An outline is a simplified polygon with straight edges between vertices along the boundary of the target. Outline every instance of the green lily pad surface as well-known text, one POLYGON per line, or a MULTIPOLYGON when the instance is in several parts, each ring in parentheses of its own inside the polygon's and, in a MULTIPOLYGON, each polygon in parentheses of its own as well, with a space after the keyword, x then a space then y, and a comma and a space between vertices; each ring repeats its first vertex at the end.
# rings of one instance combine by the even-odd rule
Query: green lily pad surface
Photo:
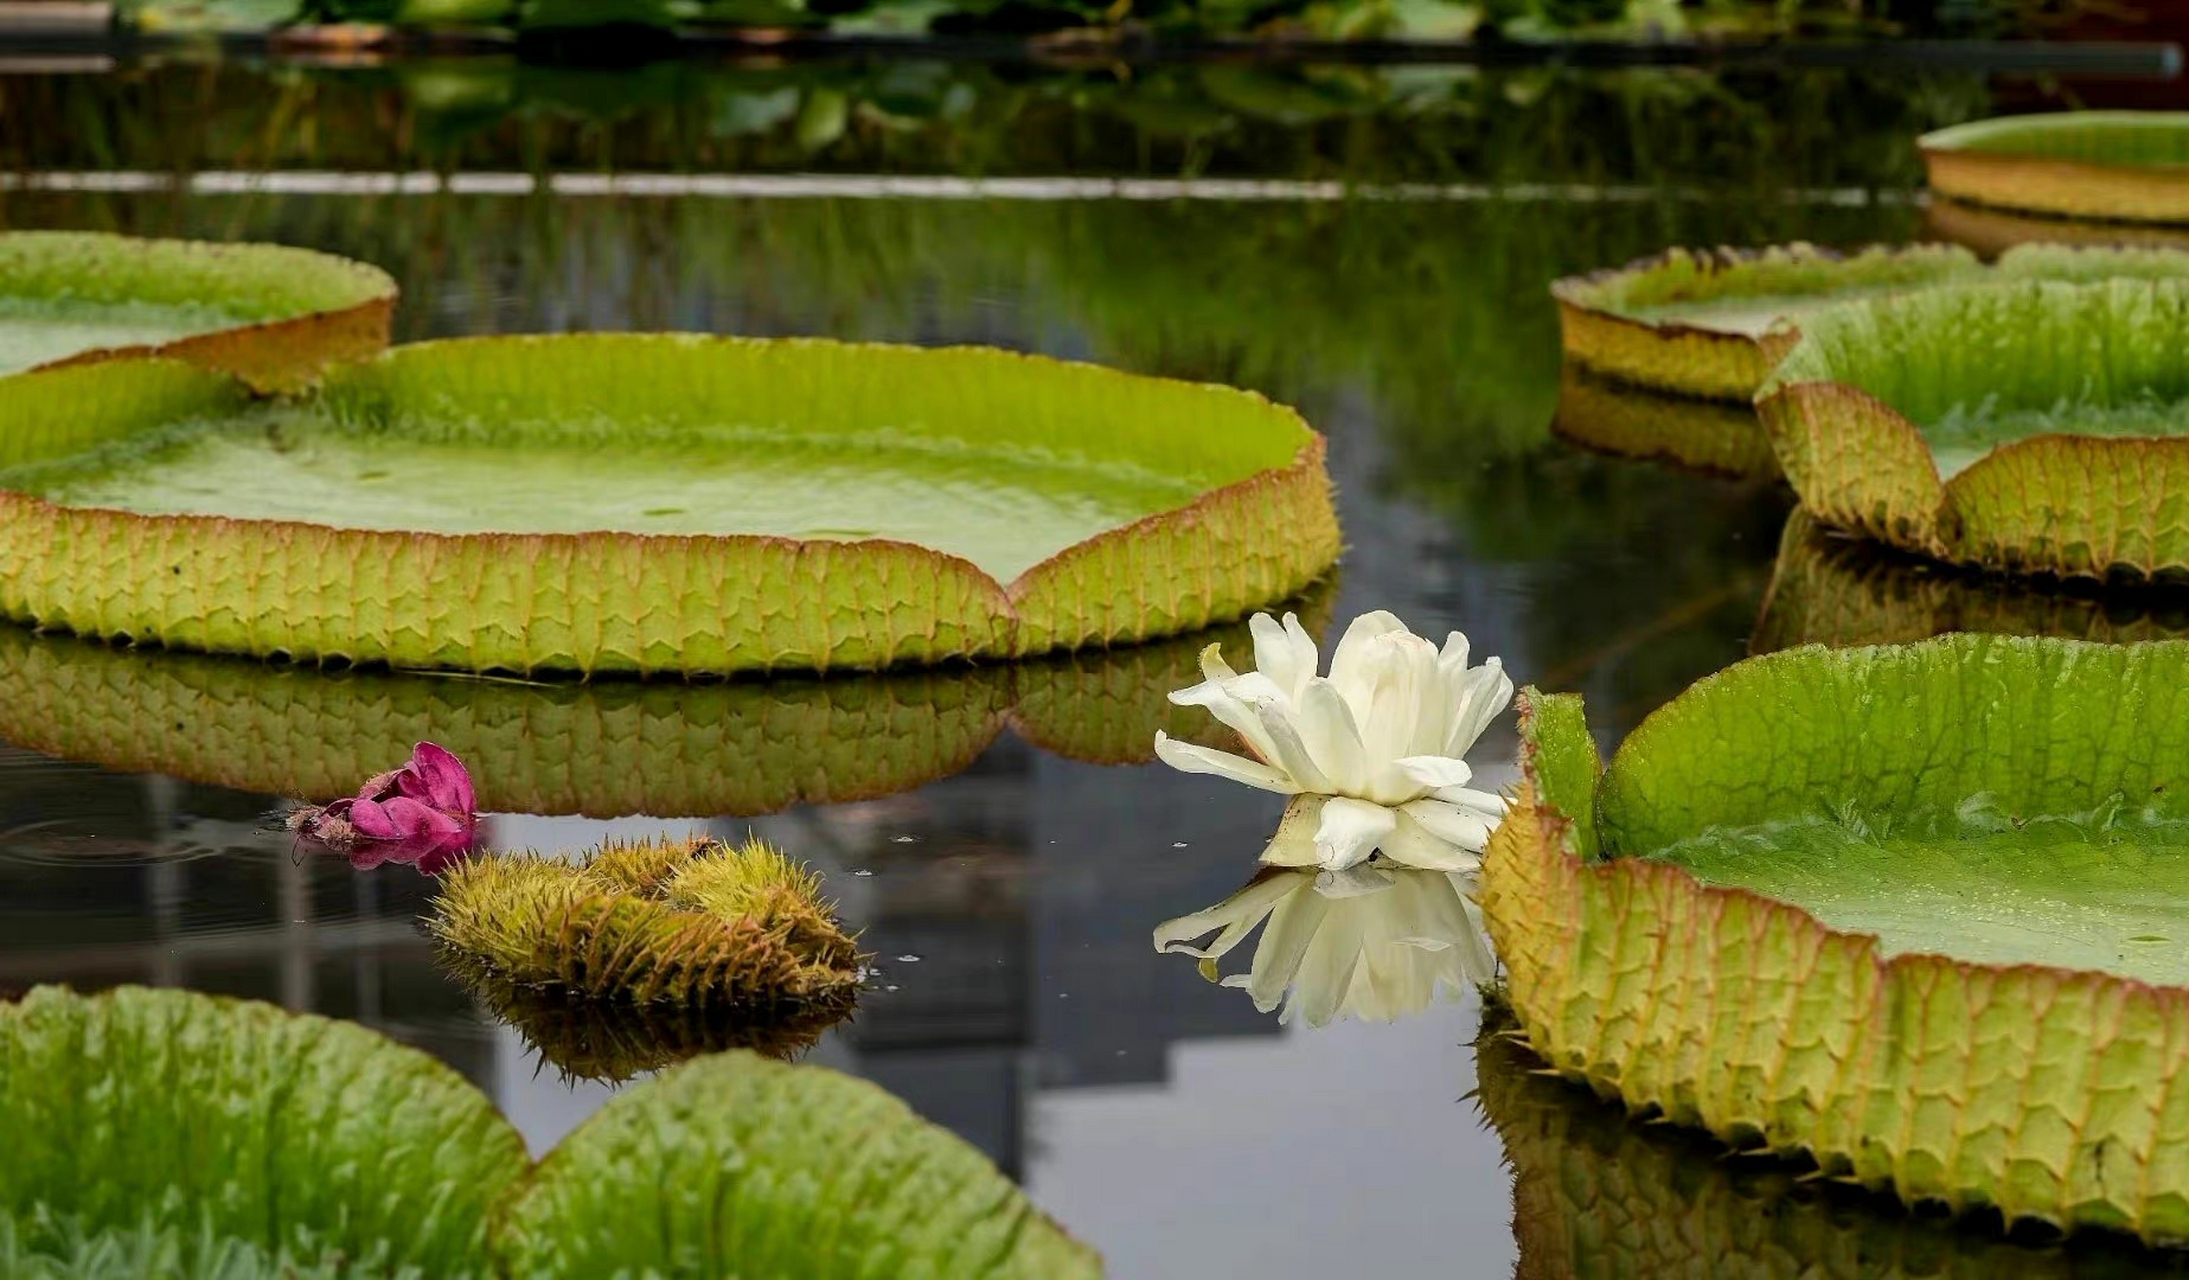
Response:
MULTIPOLYGON (((1832 309, 1813 317, 1757 400, 1780 462, 1805 505, 1827 524, 1940 558, 2010 570, 2089 578, 2124 572, 2151 575, 2189 567, 2189 528, 2176 508, 2189 455, 2189 286, 2181 255, 2168 251, 2104 252, 2108 279, 2015 278, 1982 285, 1944 287, 1832 309)), ((2048 262, 2091 263, 2075 251, 2031 247, 2008 256, 2031 267, 2048 262)))
POLYGON ((1811 646, 1749 660, 1695 685, 1632 733, 1599 778, 1577 699, 1527 698, 1527 786, 1485 857, 1482 908, 1510 977, 1511 1000, 1532 1048, 1560 1072, 1734 1143, 1801 1155, 1875 1190, 2057 1224, 2124 1228, 2157 1243, 2189 1240, 2189 1102, 2167 1086, 2189 1063, 2189 967, 2176 958, 2189 916, 2189 642, 2119 645, 1958 634, 1914 645, 1835 650, 1811 646))
POLYGON ((1832 303, 1981 275, 1984 270, 1971 252, 1954 246, 1871 247, 1846 256, 1803 243, 1751 251, 1727 249, 1705 252, 1677 249, 1612 270, 1558 280, 1551 288, 1559 307, 1567 360, 1610 378, 1671 393, 1746 401, 1769 372, 1776 354, 1758 341, 1776 325, 1832 303))
POLYGON ((2026 115, 1975 121, 1932 132, 1919 140, 1933 192, 1969 203, 2061 216, 2122 221, 2175 223, 2189 221, 2189 112, 2089 111, 2026 115))
POLYGON ((1653 855, 1686 867, 1707 884, 1736 886, 1799 905, 1833 929, 1876 934, 1884 953, 1935 952, 1986 964, 2042 963, 2073 969, 2101 969, 2157 983, 2189 984, 2189 821, 2154 821, 2114 799, 2087 813, 2027 817, 2002 809, 1992 797, 1977 795, 1951 814, 1927 814, 1901 822, 1849 812, 1714 830, 1667 847, 1653 855))
POLYGON ((1290 411, 1249 393, 1002 353, 668 335, 589 335, 422 343, 334 372, 316 398, 274 406, 241 402, 228 383, 157 364, 52 370, 0 384, 0 543, 40 550, 0 577, 0 607, 23 621, 215 651, 480 671, 679 672, 864 669, 958 657, 1010 657, 1167 635, 1229 620, 1297 594, 1326 572, 1340 548, 1320 439, 1290 411))
POLYGON ((352 1023, 287 1014, 271 1006, 181 992, 125 988, 90 999, 43 987, 16 1004, 0 1004, 0 1130, 9 1136, 0 1169, 0 1217, 11 1220, 14 1248, 23 1258, 97 1256, 145 1237, 199 1256, 228 1257, 236 1270, 206 1274, 285 1274, 283 1262, 307 1268, 348 1260, 346 1275, 486 1275, 487 1215, 528 1166, 521 1139, 486 1098, 444 1064, 352 1023))
POLYGON ((741 1051, 698 1058, 619 1095, 536 1166, 490 1100, 444 1065, 361 1026, 188 992, 127 987, 91 998, 48 987, 0 1007, 0 1128, 9 1143, 0 1166, 0 1260, 10 1276, 397 1277, 826 1276, 849 1280, 1092 1280, 1101 1261, 1045 1217, 979 1152, 873 1085, 817 1067, 777 1064, 741 1051))
POLYGON ((0 485, 65 506, 327 524, 338 528, 459 534, 624 532, 651 535, 751 535, 807 540, 891 539, 933 548, 1006 581, 1081 540, 1195 500, 1196 480, 1133 465, 1010 447, 981 449, 882 432, 863 437, 787 436, 772 422, 741 421, 729 406, 720 425, 646 438, 642 428, 606 441, 594 420, 540 423, 522 450, 496 443, 469 420, 422 419, 392 432, 345 420, 321 405, 259 409, 217 420, 178 425, 158 438, 44 467, 0 473, 0 485))
POLYGON ((164 353, 235 372, 265 386, 288 387, 306 379, 329 361, 365 355, 385 344, 396 287, 385 272, 330 255, 273 245, 227 245, 78 232, 0 232, 0 376, 55 363, 120 354, 164 353))

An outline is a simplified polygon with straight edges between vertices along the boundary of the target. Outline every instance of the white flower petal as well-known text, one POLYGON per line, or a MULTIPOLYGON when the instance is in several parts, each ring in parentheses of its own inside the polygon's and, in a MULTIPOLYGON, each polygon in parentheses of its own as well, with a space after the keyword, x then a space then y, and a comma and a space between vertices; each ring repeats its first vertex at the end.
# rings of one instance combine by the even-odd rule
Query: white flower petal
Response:
POLYGON ((1471 873, 1479 868, 1480 854, 1465 849, 1432 833, 1428 828, 1401 810, 1391 834, 1383 839, 1380 848, 1383 859, 1396 866, 1426 871, 1471 873))
POLYGON ((1303 794, 1295 797, 1287 807, 1274 835, 1260 856, 1260 861, 1265 865, 1288 867, 1314 867, 1320 863, 1315 838, 1320 826, 1321 811, 1329 797, 1321 795, 1303 794))
POLYGON ((1430 798, 1474 812, 1493 825, 1505 815, 1509 806, 1505 798, 1496 794, 1459 786, 1439 788, 1432 793, 1430 798))
POLYGON ((1448 675, 1465 671, 1470 651, 1470 644, 1466 634, 1454 629, 1449 634, 1439 653, 1438 664, 1440 674, 1448 675))
POLYGON ((1463 787, 1472 777, 1472 768, 1462 760, 1452 757, 1429 755, 1404 757, 1395 761, 1395 765, 1426 792, 1435 792, 1446 788, 1463 787))
POLYGON ((1168 694, 1169 701, 1179 706, 1201 706, 1221 723, 1239 733, 1253 752, 1265 762, 1274 762, 1274 747, 1263 727, 1263 718, 1249 703, 1249 696, 1271 687, 1254 673, 1219 680, 1211 680, 1168 694))
POLYGON ((1304 742, 1291 705, 1276 695, 1254 699, 1249 704, 1258 715, 1261 740, 1267 744, 1267 758, 1272 765, 1295 781, 1301 790, 1311 792, 1330 792, 1336 789, 1332 781, 1318 765, 1312 753, 1304 742))
POLYGON ((1317 646, 1292 613, 1286 613, 1281 623, 1266 613, 1258 613, 1249 621, 1254 643, 1257 669, 1275 683, 1289 697, 1296 700, 1305 681, 1315 675, 1319 657, 1317 646))
MULTIPOLYGON (((1485 847, 1494 824, 1471 811, 1434 799, 1412 801, 1398 810, 1410 820, 1418 823, 1433 836, 1474 854, 1479 854, 1485 847)), ((1440 869, 1455 870, 1460 868, 1445 867, 1440 869)))
POLYGON ((1501 660, 1493 656, 1481 667, 1467 671, 1441 754, 1452 756, 1462 756, 1479 738, 1491 722, 1510 705, 1513 695, 1513 683, 1503 670, 1501 660))
POLYGON ((1213 683, 1219 683, 1235 678, 1237 673, 1224 660, 1221 654, 1221 644, 1212 643, 1203 648, 1198 657, 1199 666, 1206 681, 1213 683))
POLYGON ((1480 853, 1440 837, 1409 815, 1401 813, 1394 832, 1385 842, 1384 856, 1393 864, 1416 870, 1471 875, 1480 870, 1480 853))
POLYGON ((1369 767, 1352 711, 1334 683, 1320 676, 1305 682, 1296 712, 1296 722, 1303 744, 1337 794, 1360 795, 1369 782, 1369 767))
POLYGON ((1369 647, 1375 638, 1394 632, 1406 632, 1403 622, 1388 611, 1374 611, 1355 618, 1341 638, 1332 655, 1329 677, 1352 708, 1357 718, 1364 717, 1369 707, 1375 675, 1369 666, 1369 647))
POLYGON ((1316 838, 1320 866, 1330 870, 1344 870, 1367 860, 1382 839, 1391 833, 1397 823, 1397 815, 1393 810, 1365 801, 1343 797, 1333 797, 1323 806, 1316 838))
POLYGON ((1280 794, 1296 794, 1301 790, 1292 780, 1270 766, 1229 753, 1171 739, 1163 731, 1158 731, 1155 743, 1156 755, 1165 763, 1184 772, 1219 776, 1250 786, 1280 794))
POLYGON ((1164 922, 1153 930, 1154 947, 1160 952, 1186 954, 1210 960, 1221 958, 1239 944, 1288 894, 1314 888, 1314 875, 1304 872, 1271 871, 1262 873, 1217 906, 1164 922), (1205 947, 1194 946, 1191 941, 1214 931, 1220 931, 1215 939, 1205 947))

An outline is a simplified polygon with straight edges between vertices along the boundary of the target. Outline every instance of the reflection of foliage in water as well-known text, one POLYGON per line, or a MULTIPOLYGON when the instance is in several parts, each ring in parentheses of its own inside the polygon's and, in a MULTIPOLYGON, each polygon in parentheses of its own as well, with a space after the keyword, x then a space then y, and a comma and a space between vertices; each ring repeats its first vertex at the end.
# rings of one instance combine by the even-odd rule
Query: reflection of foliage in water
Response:
POLYGON ((1479 1105, 1501 1137, 1514 1177, 1514 1229, 1521 1254, 1515 1274, 1527 1280, 1727 1278, 1750 1280, 1905 1280, 2013 1276, 2042 1280, 2179 1274, 2178 1260, 2166 1260, 2111 1241, 2080 1241, 2073 1251, 2009 1243, 1988 1223, 1961 1226, 1803 1178, 1801 1166, 1762 1158, 1728 1158, 1722 1147, 1681 1129, 1631 1121, 1621 1109, 1561 1080, 1533 1074, 1539 1062, 1501 1034, 1510 1016, 1493 1009, 1476 1044, 1479 1105))
POLYGON ((337 69, 240 64, 147 66, 128 75, 0 76, 0 160, 13 167, 537 169, 824 170, 958 173, 1192 174, 1370 181, 1627 182, 1740 186, 1911 184, 1921 175, 1912 140, 1922 130, 1983 115, 1989 106, 1980 76, 1658 68, 1605 72, 1533 69, 1192 66, 1044 73, 980 64, 838 61, 751 68, 688 61, 603 71, 481 58, 337 69))
MULTIPOLYGON (((1530 654, 1574 680, 1608 662, 1622 671, 1597 702, 1639 711, 1741 653, 1784 506, 1775 495, 1575 453, 1547 442, 1560 372, 1549 280, 1682 244, 1898 241, 1914 231, 1916 211, 1861 195, 1913 189, 1916 132, 1986 110, 1981 81, 1818 72, 1151 69, 1128 83, 1089 74, 1023 80, 989 68, 801 66, 763 73, 682 66, 647 70, 640 99, 613 106, 586 73, 473 67, 450 80, 428 69, 290 78, 276 93, 278 130, 240 72, 154 73, 104 103, 83 92, 3 80, 9 108, 57 96, 88 121, 69 163, 140 163, 159 153, 210 164, 551 166, 1261 176, 1344 182, 1462 182, 1505 191, 1504 198, 1297 201, 669 200, 535 197, 203 198, 9 195, 7 220, 286 240, 330 248, 393 267, 406 289, 399 335, 607 326, 1023 343, 1149 372, 1227 381, 1294 402, 1332 431, 1367 403, 1389 459, 1377 487, 1441 515, 1474 558, 1523 567, 1540 584, 1521 615, 1530 654), (208 114, 210 144, 136 110, 157 103, 162 118, 208 114), (1787 200, 1789 190, 1853 192, 1852 202, 1787 200), (336 128, 345 113, 383 122, 371 132, 336 128)), ((57 163, 54 141, 6 136, 15 163, 57 163)))

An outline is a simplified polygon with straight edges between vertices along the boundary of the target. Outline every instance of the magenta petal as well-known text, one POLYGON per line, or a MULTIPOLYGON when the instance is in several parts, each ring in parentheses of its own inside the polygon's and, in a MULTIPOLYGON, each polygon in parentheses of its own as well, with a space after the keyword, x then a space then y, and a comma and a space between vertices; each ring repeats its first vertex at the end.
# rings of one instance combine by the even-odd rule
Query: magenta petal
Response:
MULTIPOLYGON (((474 788, 467 770, 458 757, 433 742, 420 742, 415 746, 408 770, 424 786, 425 794, 416 797, 445 812, 468 815, 475 811, 476 804, 474 788)), ((405 779, 404 792, 414 795, 405 779)))

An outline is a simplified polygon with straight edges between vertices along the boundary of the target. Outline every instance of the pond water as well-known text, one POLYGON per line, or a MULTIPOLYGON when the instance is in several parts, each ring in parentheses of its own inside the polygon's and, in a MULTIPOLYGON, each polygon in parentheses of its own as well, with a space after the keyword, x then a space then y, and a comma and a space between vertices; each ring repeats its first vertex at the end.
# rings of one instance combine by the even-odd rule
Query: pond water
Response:
MULTIPOLYGON (((0 74, 4 224, 286 242, 376 262, 402 282, 398 339, 526 331, 654 329, 994 345, 1248 387, 1295 405, 1328 437, 1347 549, 1328 617, 1386 607, 1431 636, 1458 627, 1523 682, 1584 692, 1607 748, 1656 705, 1747 652, 1791 505, 1783 491, 1588 453, 1551 436, 1560 372, 1550 280, 1681 244, 1902 241, 1919 234, 1914 133, 1986 111, 1992 87, 1973 77, 1551 72, 1157 69, 1140 79, 917 64, 586 72, 494 64, 322 70, 180 63, 0 74)), ((284 769, 313 787, 312 728, 383 729, 392 748, 418 723, 494 727, 511 751, 473 766, 511 809, 483 819, 491 848, 573 849, 613 835, 757 832, 815 867, 879 964, 874 991, 807 1058, 873 1079, 982 1149, 1124 1277, 1511 1274, 1582 1274, 1566 1239, 1614 1238, 1648 1207, 1572 1195, 1518 1234, 1505 1141, 1477 1106, 1476 999, 1464 995, 1391 1022, 1285 1023, 1151 944, 1158 923, 1218 904, 1246 881, 1282 807, 1277 798, 1150 764, 1096 764, 996 727, 1006 696, 960 733, 934 728, 969 685, 904 699, 889 681, 832 683, 823 702, 919 709, 828 720, 833 754, 796 754, 813 684, 586 689, 286 671, 228 681, 218 665, 151 673, 11 631, 0 651, 44 696, 13 699, 0 766, 0 988, 142 982, 240 994, 363 1022, 442 1057, 487 1090, 540 1151, 600 1105, 612 1086, 568 1081, 440 971, 417 923, 432 883, 399 865, 358 873, 334 857, 297 858, 276 824, 284 769), (772 802, 729 799, 715 731, 735 720, 753 770, 784 775, 772 802), (206 736, 194 718, 243 701, 293 735, 206 736), (922 725, 920 761, 885 769, 922 725)), ((1894 1242, 1863 1256, 2067 1267, 2080 1255, 2023 1255, 1862 1204, 1838 1204, 1772 1254, 1769 1274, 1797 1275, 1854 1240, 1894 1242)), ((1626 1148, 1623 1135, 1584 1147, 1654 1186, 1719 1176, 1707 1151, 1626 1148)), ((1477 787, 1513 781, 1509 715, 1475 749, 1477 787)), ((1745 1192, 1709 1201, 1737 1234, 1776 1211, 1745 1192)), ((1574 1130, 1605 1121, 1592 1101, 1553 1095, 1574 1130)), ((2165 1265, 2107 1255, 2120 1274, 2165 1265)))

